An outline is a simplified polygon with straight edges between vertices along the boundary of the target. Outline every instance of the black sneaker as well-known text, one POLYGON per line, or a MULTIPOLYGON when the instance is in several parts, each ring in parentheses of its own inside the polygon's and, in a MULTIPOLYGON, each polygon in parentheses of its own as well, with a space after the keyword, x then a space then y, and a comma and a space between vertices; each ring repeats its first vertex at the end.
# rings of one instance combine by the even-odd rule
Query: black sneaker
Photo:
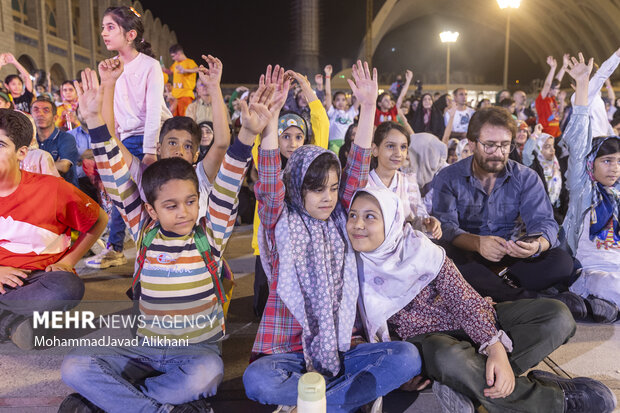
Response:
POLYGON ((564 303, 568 308, 572 314, 575 320, 586 320, 588 313, 586 305, 584 299, 580 296, 576 294, 569 291, 564 291, 552 297, 549 297, 560 301, 564 303))
POLYGON ((564 391, 564 413, 610 413, 615 409, 617 402, 616 398, 609 388, 602 383, 596 380, 584 377, 580 377, 572 379, 566 379, 544 371, 538 370, 532 370, 528 375, 528 377, 544 382, 551 382, 556 384, 564 391))
POLYGON ((27 318, 16 325, 10 329, 10 337, 12 342, 18 347, 23 350, 32 350, 34 347, 34 334, 32 320, 31 318, 27 318))
POLYGON ((78 393, 72 393, 64 399, 59 408, 58 413, 105 413, 105 411, 99 408, 78 393))
POLYGON ((615 322, 618 316, 619 309, 617 305, 607 300, 590 295, 585 299, 585 303, 589 313, 596 323, 611 323, 615 322))

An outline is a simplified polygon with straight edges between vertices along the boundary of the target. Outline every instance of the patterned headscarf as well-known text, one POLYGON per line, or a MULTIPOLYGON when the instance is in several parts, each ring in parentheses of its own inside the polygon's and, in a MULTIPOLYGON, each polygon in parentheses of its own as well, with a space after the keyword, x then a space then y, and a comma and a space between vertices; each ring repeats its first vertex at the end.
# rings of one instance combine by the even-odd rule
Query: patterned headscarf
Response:
MULTIPOLYGON (((286 203, 275 229, 276 247, 279 257, 278 295, 302 327, 302 343, 306 366, 328 376, 336 376, 341 368, 340 353, 349 350, 353 326, 355 320, 359 288, 355 256, 346 234, 346 212, 340 202, 326 221, 310 217, 304 206, 302 187, 305 175, 313 161, 320 155, 327 153, 337 159, 334 153, 314 145, 305 145, 296 150, 290 158, 284 171, 283 181, 286 187, 286 203)), ((263 235, 259 239, 263 267, 268 269, 269 258, 262 252, 270 250, 263 235)))
POLYGON ((305 120, 300 116, 294 113, 289 113, 279 117, 278 124, 278 137, 289 127, 294 126, 300 128, 306 139, 307 137, 307 126, 305 120))
POLYGON ((609 139, 620 139, 618 136, 611 136, 593 140, 593 146, 591 151, 586 158, 586 168, 592 184, 592 202, 590 226, 589 237, 592 242, 596 238, 605 241, 607 234, 607 224, 613 219, 613 238, 616 242, 620 241, 619 209, 620 201, 620 191, 614 187, 605 187, 594 179, 594 162, 603 143, 609 139))
POLYGON ((559 198, 562 186, 562 178, 559 164, 555 154, 553 160, 547 160, 542 153, 543 147, 548 139, 554 137, 546 133, 542 133, 536 140, 537 150, 537 158, 543 170, 546 183, 551 204, 555 205, 559 198))

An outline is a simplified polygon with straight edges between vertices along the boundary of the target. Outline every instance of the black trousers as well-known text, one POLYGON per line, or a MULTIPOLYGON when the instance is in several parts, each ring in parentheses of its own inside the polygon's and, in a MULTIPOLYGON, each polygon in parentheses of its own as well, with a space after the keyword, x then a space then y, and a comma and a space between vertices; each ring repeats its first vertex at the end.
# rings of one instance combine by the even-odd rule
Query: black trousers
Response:
POLYGON ((466 280, 483 296, 491 296, 495 302, 512 301, 520 299, 535 298, 539 296, 539 292, 557 285, 568 287, 571 283, 574 263, 572 257, 565 251, 559 248, 554 248, 544 252, 538 258, 528 259, 519 259, 507 256, 497 263, 486 260, 480 254, 462 250, 451 245, 444 245, 447 254, 453 261, 466 280), (508 267, 508 275, 521 287, 515 288, 509 285, 492 270, 501 267, 508 267))
POLYGON ((266 304, 269 293, 269 287, 268 280, 262 266, 260 256, 256 256, 255 266, 254 287, 254 295, 253 306, 255 315, 259 318, 261 318, 266 304))

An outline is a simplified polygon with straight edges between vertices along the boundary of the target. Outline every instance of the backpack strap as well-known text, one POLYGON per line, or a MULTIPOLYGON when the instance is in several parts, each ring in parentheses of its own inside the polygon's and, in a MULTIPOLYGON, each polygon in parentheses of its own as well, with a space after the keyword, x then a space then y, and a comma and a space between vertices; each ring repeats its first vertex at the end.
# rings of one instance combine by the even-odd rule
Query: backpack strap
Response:
POLYGON ((216 294, 221 303, 224 304, 227 300, 220 277, 218 263, 214 260, 208 240, 203 227, 204 220, 200 220, 200 225, 196 226, 195 231, 194 240, 197 248, 201 255, 212 278, 212 280, 216 294))
POLYGON ((134 289, 136 283, 141 273, 146 257, 146 252, 148 248, 151 244, 160 228, 158 224, 154 224, 149 230, 147 226, 138 240, 138 249, 139 253, 137 257, 138 267, 134 275, 132 285, 132 289, 134 289))

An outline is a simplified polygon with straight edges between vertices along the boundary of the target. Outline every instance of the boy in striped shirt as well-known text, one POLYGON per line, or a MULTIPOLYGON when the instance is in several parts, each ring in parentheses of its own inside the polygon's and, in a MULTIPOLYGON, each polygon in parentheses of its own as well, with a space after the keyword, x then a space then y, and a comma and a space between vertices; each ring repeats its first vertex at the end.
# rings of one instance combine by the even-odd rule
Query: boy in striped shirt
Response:
POLYGON ((66 357, 61 368, 63 380, 77 390, 92 403, 108 412, 127 411, 127 406, 136 411, 168 412, 175 406, 214 395, 223 376, 223 366, 217 342, 226 334, 222 307, 223 298, 219 286, 219 270, 221 255, 234 226, 237 210, 237 197, 243 177, 251 159, 251 149, 256 135, 262 132, 270 117, 269 106, 274 87, 260 86, 249 107, 243 106, 243 126, 236 141, 229 148, 211 189, 206 214, 200 226, 196 225, 199 195, 196 173, 189 163, 176 157, 158 161, 145 170, 142 179, 142 188, 147 201, 143 203, 137 186, 132 179, 114 138, 110 135, 101 115, 102 94, 99 90, 96 73, 86 68, 82 76, 82 88, 78 87, 82 112, 91 133, 94 154, 104 186, 119 209, 136 243, 140 245, 148 237, 151 244, 143 251, 137 266, 141 290, 139 296, 140 315, 146 321, 137 332, 143 338, 143 346, 130 348, 105 348, 96 355, 76 352, 66 357), (165 338, 188 341, 185 347, 148 345, 154 341, 145 339, 165 338), (174 323, 154 323, 165 316, 174 317, 174 323), (200 250, 201 239, 208 241, 207 254, 200 250))

